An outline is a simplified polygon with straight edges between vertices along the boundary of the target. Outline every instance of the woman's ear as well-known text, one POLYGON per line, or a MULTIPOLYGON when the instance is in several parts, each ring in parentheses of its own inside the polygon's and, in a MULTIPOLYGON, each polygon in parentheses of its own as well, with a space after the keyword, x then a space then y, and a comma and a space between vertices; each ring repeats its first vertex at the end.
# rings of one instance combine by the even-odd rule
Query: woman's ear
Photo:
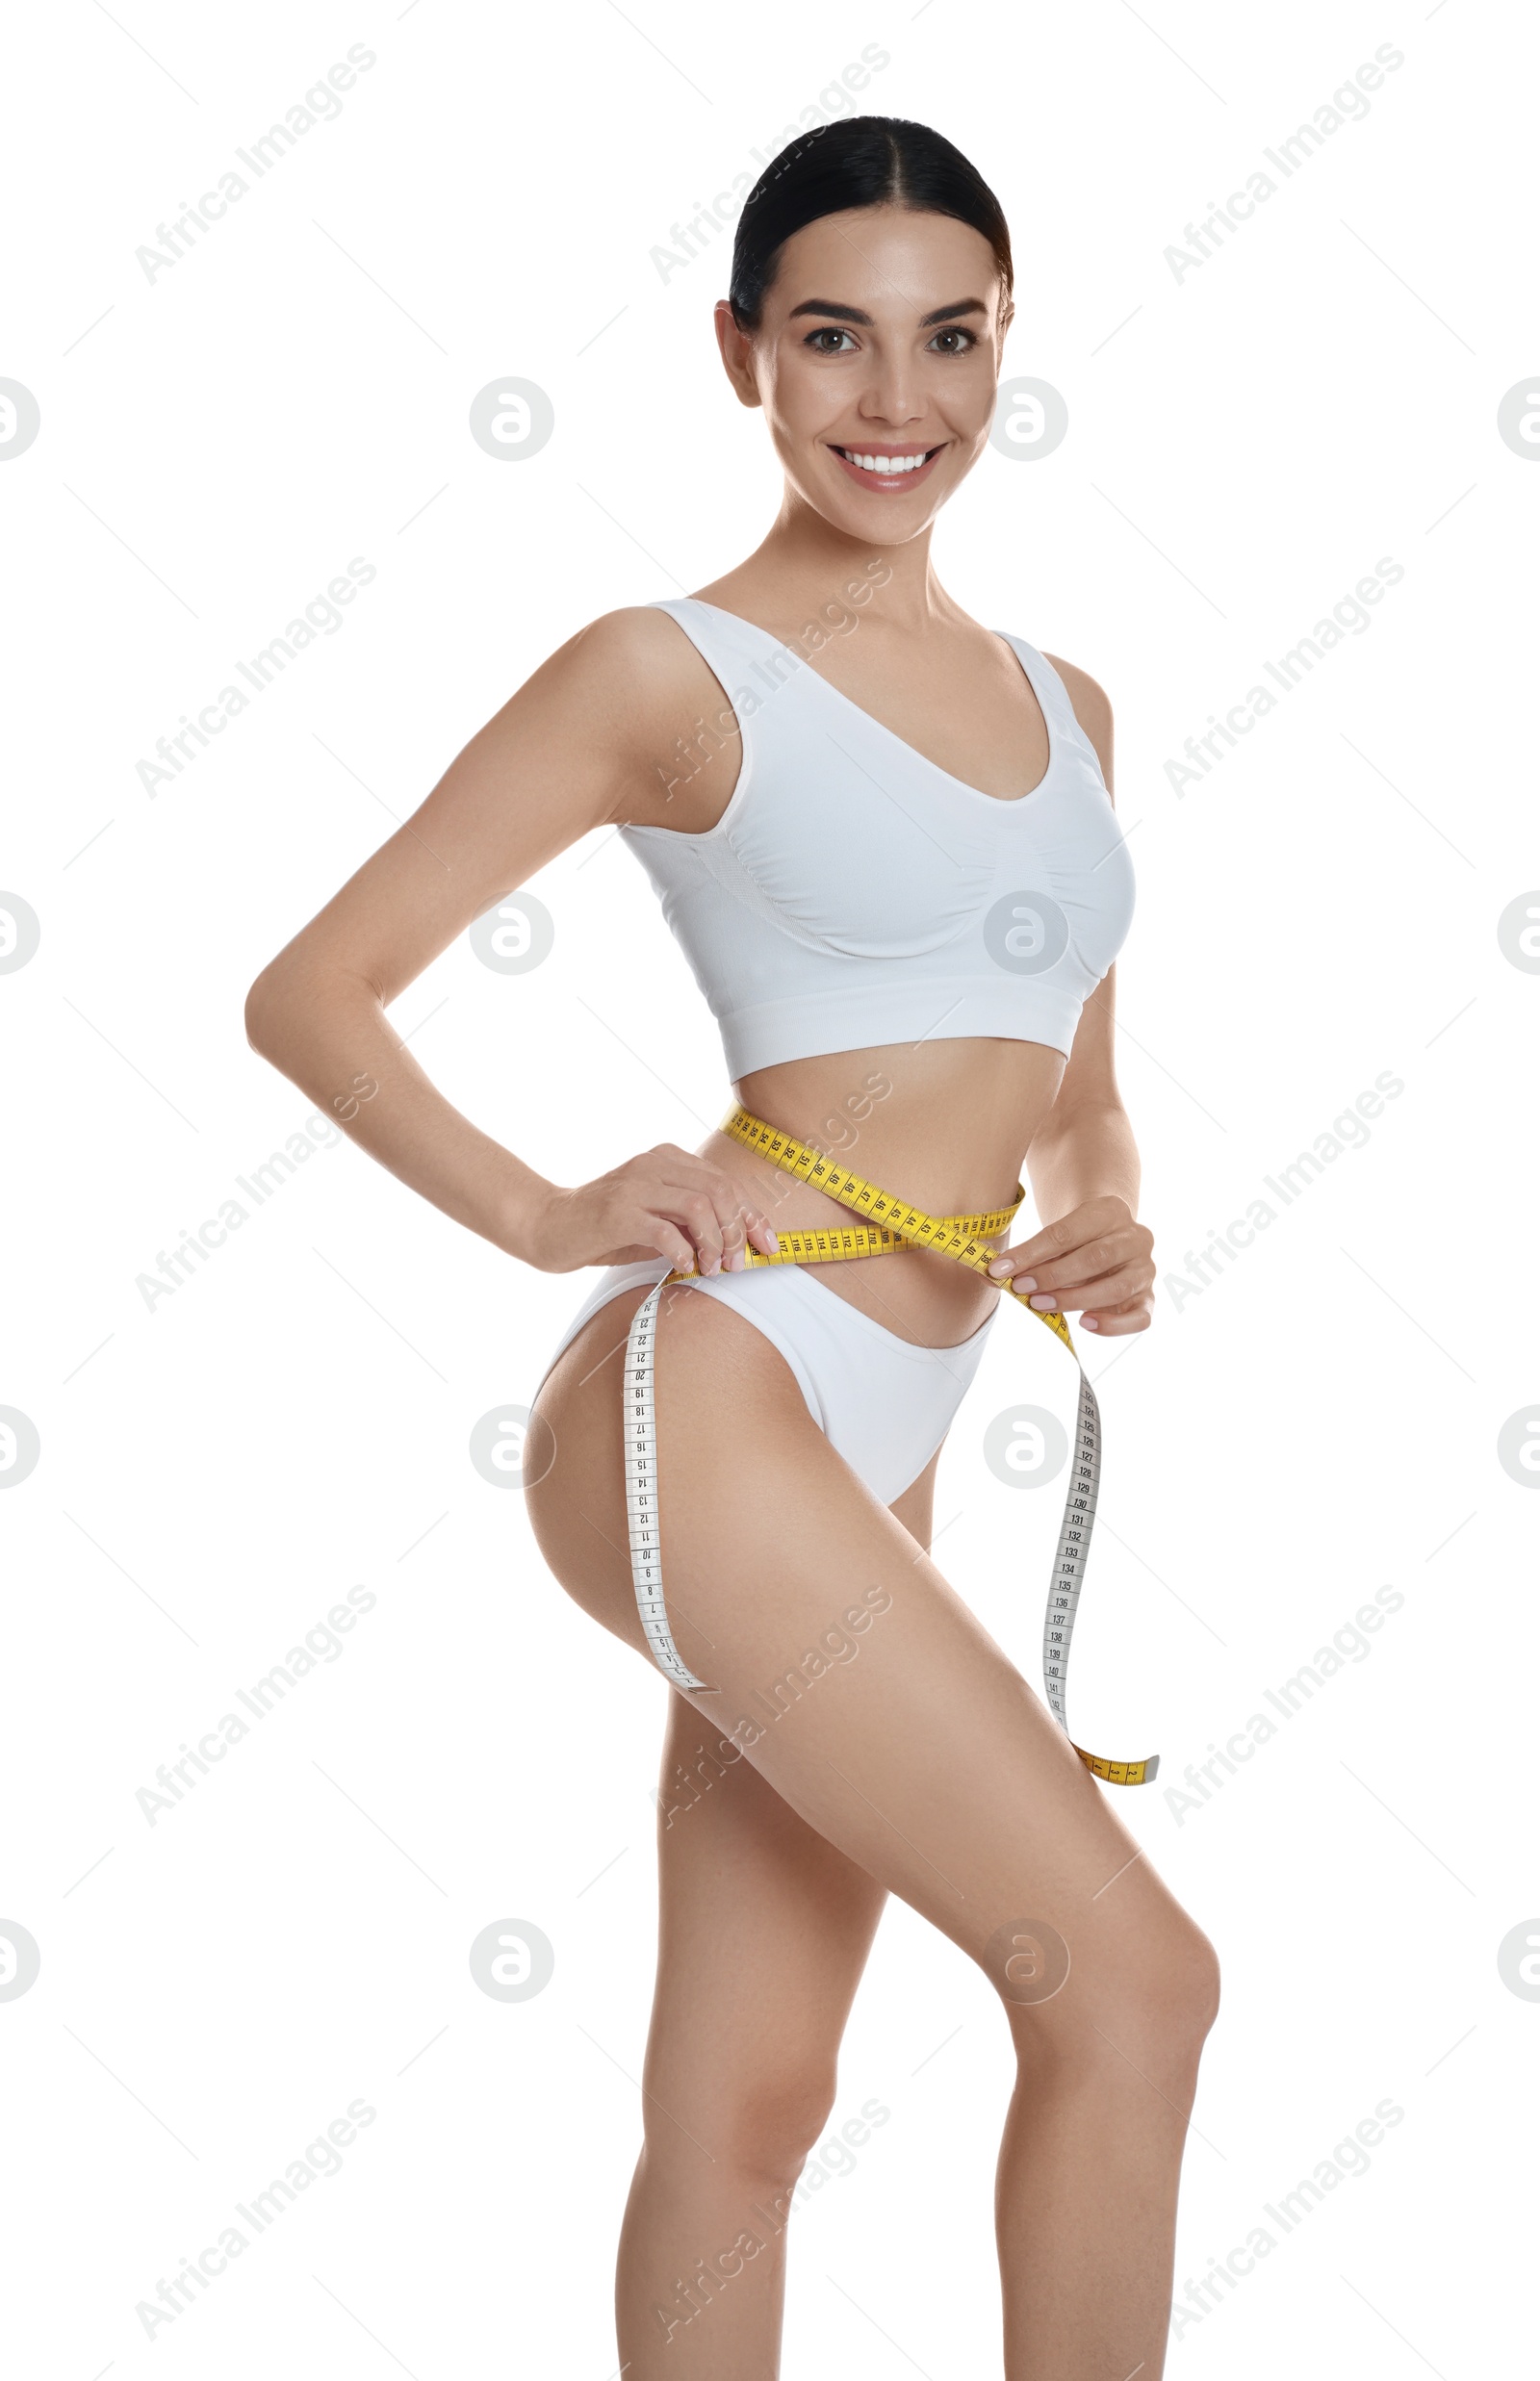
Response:
POLYGON ((753 366, 753 336, 737 324, 730 300, 720 299, 714 308, 714 327, 725 370, 741 403, 749 407, 759 407, 761 400, 753 366))

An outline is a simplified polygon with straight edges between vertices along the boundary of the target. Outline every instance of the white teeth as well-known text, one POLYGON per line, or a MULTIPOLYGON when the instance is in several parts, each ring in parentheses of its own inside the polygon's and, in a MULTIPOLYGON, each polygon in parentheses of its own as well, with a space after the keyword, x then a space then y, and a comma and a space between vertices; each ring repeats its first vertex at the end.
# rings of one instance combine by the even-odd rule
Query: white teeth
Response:
POLYGON ((928 458, 926 453, 903 457, 884 454, 862 454, 844 449, 847 459, 860 468, 884 475, 908 473, 919 469, 928 458))

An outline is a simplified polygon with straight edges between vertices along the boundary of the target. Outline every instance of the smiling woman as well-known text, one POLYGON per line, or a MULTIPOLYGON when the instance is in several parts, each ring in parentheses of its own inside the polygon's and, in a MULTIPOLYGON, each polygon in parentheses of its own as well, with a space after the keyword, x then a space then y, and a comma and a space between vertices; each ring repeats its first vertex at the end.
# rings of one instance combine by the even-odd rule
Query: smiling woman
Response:
MULTIPOLYGON (((989 270, 980 285, 989 293, 963 294, 911 315, 905 329, 923 336, 923 352, 962 362, 978 357, 988 368, 990 405, 999 346, 1011 318, 1014 269, 1008 229, 996 197, 962 153, 926 128, 890 119, 867 118, 846 123, 834 142, 821 135, 799 146, 790 165, 769 175, 751 196, 740 222, 729 299, 718 310, 719 336, 726 315, 733 331, 757 337, 763 329, 766 301, 787 243, 816 227, 827 232, 828 287, 849 294, 851 270, 870 261, 861 244, 871 210, 896 208, 966 225, 989 244, 989 270)), ((899 287, 883 290, 886 302, 873 312, 846 295, 806 295, 784 312, 787 323, 812 320, 803 350, 832 363, 864 355, 902 317, 899 287)), ((853 484, 886 497, 913 494, 930 476, 952 440, 885 439, 876 423, 855 446, 827 440, 828 448, 853 484)), ((978 239, 955 243, 964 289, 978 279, 978 239)))
POLYGON ((935 576, 931 528, 988 445, 1012 308, 1011 246, 999 205, 973 166, 936 131, 896 118, 834 123, 774 159, 746 203, 715 331, 731 389, 762 418, 785 478, 780 511, 757 551, 690 596, 606 613, 554 653, 460 755, 416 814, 263 973, 247 1003, 250 1038, 401 1179, 514 1258, 549 1271, 599 1270, 534 1393, 523 1480, 540 1550, 576 1603, 671 1680, 663 1775, 716 1776, 715 1791, 659 1815, 659 1951, 638 2162, 619 2249, 616 2329, 629 2381, 721 2381, 778 2369, 788 2200, 832 2108, 839 2039, 887 1893, 899 1894, 982 1969, 998 1993, 1018 2065, 995 2183, 1007 2381, 1156 2381, 1164 2366, 1178 2174, 1201 2046, 1218 2004, 1215 1958, 1090 1774, 1133 1785, 1152 1770, 1077 1752, 1063 1713, 1063 1665, 1094 1489, 1093 1397, 1084 1389, 1074 1494, 1055 1587, 1050 1713, 929 1557, 935 1467, 1007 1288, 1067 1339, 1065 1310, 1107 1338, 1148 1327, 1154 1280, 1151 1235, 1136 1218, 1140 1165, 1113 1067, 1113 966, 1132 916, 1133 878, 1112 804, 1112 711, 1092 678, 965 612, 935 576), (559 1187, 478 1131, 435 1089, 385 1019, 387 1007, 454 937, 585 832, 609 825, 641 862, 716 1018, 738 1107, 693 1153, 662 1143, 577 1187, 559 1187), (1007 1246, 1027 1172, 1040 1224, 1007 1246))

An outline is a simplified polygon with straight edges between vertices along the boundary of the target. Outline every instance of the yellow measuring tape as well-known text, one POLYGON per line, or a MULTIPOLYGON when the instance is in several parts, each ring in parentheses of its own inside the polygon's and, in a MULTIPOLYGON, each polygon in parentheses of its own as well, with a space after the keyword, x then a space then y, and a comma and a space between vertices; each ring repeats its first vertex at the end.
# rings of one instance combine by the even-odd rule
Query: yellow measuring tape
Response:
MULTIPOLYGON (((745 1267, 833 1262, 889 1253, 908 1246, 928 1246, 985 1275, 999 1251, 983 1244, 1008 1229, 1026 1193, 1019 1184, 1011 1206, 986 1214, 935 1218, 736 1106, 719 1127, 724 1134, 867 1219, 860 1225, 825 1230, 778 1231, 775 1254, 745 1248, 745 1267)), ((633 1581, 645 1632, 658 1666, 682 1688, 710 1692, 684 1665, 674 1645, 664 1607, 660 1567, 654 1374, 658 1300, 670 1283, 694 1276, 694 1267, 673 1269, 639 1306, 629 1335, 625 1374, 626 1471, 633 1581)), ((1013 1281, 1000 1285, 1051 1330, 1077 1363, 1080 1386, 1075 1449, 1045 1619, 1042 1673, 1050 1707, 1066 1735, 1065 1695, 1069 1651, 1095 1510, 1100 1468, 1100 1412, 1063 1315, 1032 1308, 1013 1281)), ((1117 1762, 1075 1745, 1074 1750, 1091 1772, 1107 1783, 1135 1785, 1154 1779, 1160 1756, 1117 1762)))

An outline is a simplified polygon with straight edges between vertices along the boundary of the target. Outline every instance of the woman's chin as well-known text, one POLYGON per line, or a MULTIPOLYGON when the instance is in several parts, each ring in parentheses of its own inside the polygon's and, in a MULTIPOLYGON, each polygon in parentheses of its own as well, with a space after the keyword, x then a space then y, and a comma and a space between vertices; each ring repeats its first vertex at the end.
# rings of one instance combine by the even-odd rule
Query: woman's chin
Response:
POLYGON ((873 496, 820 484, 814 486, 787 472, 787 489, 831 526, 853 541, 866 546, 896 547, 909 542, 931 526, 943 499, 931 497, 927 489, 923 504, 914 498, 873 496))

